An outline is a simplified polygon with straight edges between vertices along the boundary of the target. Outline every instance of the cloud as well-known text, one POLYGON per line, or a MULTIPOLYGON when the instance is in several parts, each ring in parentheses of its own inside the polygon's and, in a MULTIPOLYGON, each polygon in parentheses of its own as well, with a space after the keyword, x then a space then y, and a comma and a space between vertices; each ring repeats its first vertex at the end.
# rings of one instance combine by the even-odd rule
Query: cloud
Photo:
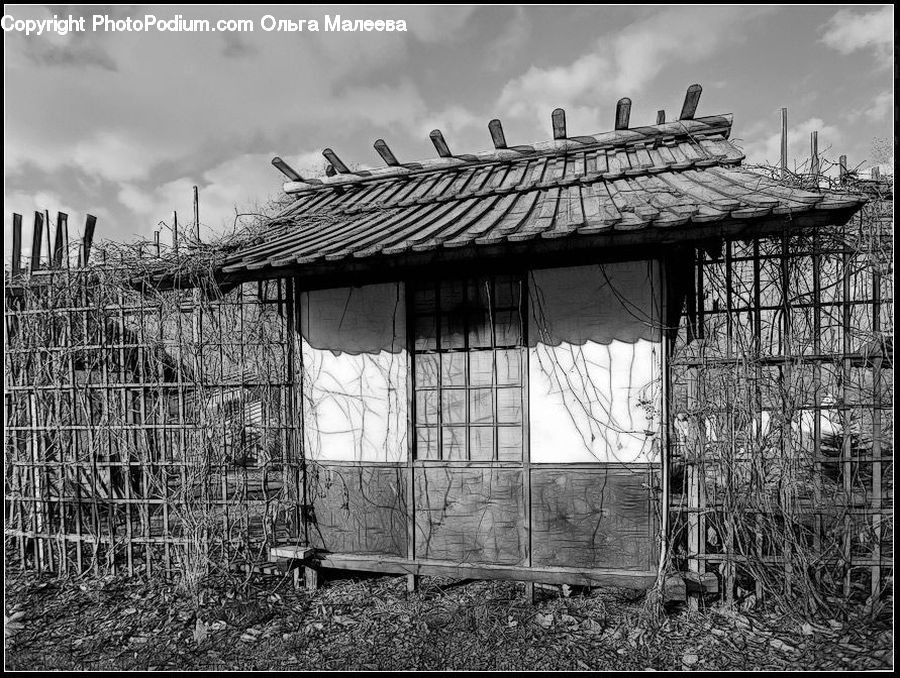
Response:
POLYGON ((544 116, 554 107, 588 106, 603 97, 632 96, 640 92, 668 67, 679 62, 697 62, 723 48, 730 46, 743 39, 739 28, 745 27, 747 21, 769 10, 765 8, 729 7, 679 7, 664 10, 632 23, 613 35, 603 36, 596 41, 592 49, 568 64, 551 67, 532 66, 525 74, 507 83, 500 96, 500 108, 514 116, 544 116))
POLYGON ((488 46, 485 61, 488 69, 492 71, 499 71, 513 63, 516 59, 520 51, 527 43, 532 31, 532 22, 528 14, 522 6, 516 6, 513 18, 504 24, 502 31, 488 46))
POLYGON ((863 120, 874 123, 883 120, 887 120, 893 112, 894 106, 894 97, 892 91, 886 90, 876 95, 869 105, 857 108, 852 110, 846 114, 846 119, 850 122, 856 122, 863 120))
MULTIPOLYGON (((193 219, 193 186, 197 185, 199 189, 201 236, 206 239, 230 230, 243 219, 253 219, 270 199, 282 196, 281 188, 284 178, 269 164, 275 152, 245 154, 232 158, 213 167, 195 177, 185 176, 148 189, 141 183, 122 183, 116 198, 122 205, 139 217, 140 223, 144 224, 141 235, 149 238, 149 233, 163 222, 166 230, 172 226, 172 212, 178 212, 179 222, 185 228, 193 219)), ((297 157, 286 157, 286 161, 304 176, 319 175, 325 166, 320 152, 310 152, 297 157)))
POLYGON ((821 29, 823 33, 820 41, 843 54, 850 54, 860 50, 873 49, 879 59, 887 66, 891 63, 890 57, 894 42, 894 15, 893 6, 886 5, 876 10, 862 13, 844 9, 837 12, 821 29))

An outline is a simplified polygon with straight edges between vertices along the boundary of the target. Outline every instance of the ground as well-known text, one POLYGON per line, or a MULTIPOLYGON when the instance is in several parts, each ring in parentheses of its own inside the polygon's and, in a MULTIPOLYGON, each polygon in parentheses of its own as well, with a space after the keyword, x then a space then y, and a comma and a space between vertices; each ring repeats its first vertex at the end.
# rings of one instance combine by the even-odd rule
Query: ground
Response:
POLYGON ((809 622, 763 611, 671 610, 654 630, 643 613, 643 593, 627 590, 542 589, 535 605, 526 600, 521 582, 453 581, 424 577, 419 592, 407 595, 404 577, 331 579, 316 591, 293 588, 290 577, 262 576, 222 579, 206 582, 198 598, 170 584, 116 577, 78 581, 6 572, 6 669, 157 670, 239 669, 404 670, 414 669, 579 670, 889 669, 894 665, 889 605, 880 616, 869 610, 849 610, 846 618, 809 622))

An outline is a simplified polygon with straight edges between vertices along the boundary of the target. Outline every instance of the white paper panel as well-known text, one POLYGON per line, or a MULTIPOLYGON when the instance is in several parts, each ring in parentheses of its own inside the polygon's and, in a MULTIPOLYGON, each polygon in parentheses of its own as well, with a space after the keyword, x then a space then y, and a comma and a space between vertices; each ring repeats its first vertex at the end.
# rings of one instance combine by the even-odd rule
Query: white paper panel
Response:
POLYGON ((402 284, 392 283, 351 288, 341 288, 309 292, 301 295, 301 320, 303 365, 304 437, 308 458, 316 460, 404 461, 407 453, 407 424, 406 385, 408 358, 405 347, 406 335, 404 289, 402 284))
POLYGON ((530 274, 529 380, 531 461, 535 463, 604 462, 645 463, 657 461, 660 434, 661 358, 659 297, 660 289, 657 263, 648 261, 539 270, 530 274))

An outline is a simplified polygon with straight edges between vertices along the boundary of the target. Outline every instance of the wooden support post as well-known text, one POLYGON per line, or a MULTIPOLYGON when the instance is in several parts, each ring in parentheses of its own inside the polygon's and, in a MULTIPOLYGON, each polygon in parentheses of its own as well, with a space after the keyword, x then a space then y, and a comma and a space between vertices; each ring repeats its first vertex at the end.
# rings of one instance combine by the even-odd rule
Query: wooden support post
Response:
POLYGON ((557 108, 551 114, 553 135, 554 140, 561 140, 567 138, 566 121, 565 111, 561 108, 557 108))
POLYGON ((308 564, 304 566, 304 579, 306 588, 310 590, 317 590, 319 587, 319 572, 308 564))
POLYGON ((788 173, 788 161, 787 157, 788 153, 788 117, 787 108, 785 107, 781 109, 781 135, 780 158, 780 163, 782 179, 787 179, 788 173))
POLYGON ((499 119, 494 119, 489 122, 488 126, 495 149, 499 150, 508 148, 501 122, 499 119))
POLYGON ((681 120, 688 120, 693 119, 697 109, 702 91, 702 87, 698 84, 693 84, 687 90, 680 117, 681 120))
POLYGON ((839 158, 839 181, 842 186, 846 184, 847 176, 847 156, 842 154, 839 158))
POLYGON ((399 166, 399 162, 387 144, 383 139, 379 139, 374 142, 374 147, 380 156, 388 166, 399 166))
MULTIPOLYGON (((43 216, 35 210, 34 215, 34 220, 30 266, 30 271, 33 272, 40 269, 41 249, 42 245, 43 225, 43 216)), ((48 229, 49 232, 49 224, 48 229)), ((49 233, 48 238, 49 241, 49 233)))
POLYGON ((82 240, 82 246, 79 253, 79 268, 84 267, 88 265, 97 218, 93 215, 87 213, 85 221, 85 228, 82 240))
POLYGON ((431 131, 429 136, 439 156, 440 157, 445 158, 452 157, 452 154, 440 130, 436 129, 431 131))
POLYGON ((406 582, 407 592, 412 593, 417 591, 419 587, 420 581, 420 576, 415 574, 406 574, 406 582))
MULTIPOLYGON (((699 368, 691 366, 688 370, 687 399, 690 437, 685 457, 685 469, 687 477, 687 539, 688 571, 698 579, 702 571, 702 563, 701 558, 703 550, 703 531, 701 523, 701 514, 703 493, 702 488, 701 460, 704 452, 703 433, 704 422, 697 410, 699 399, 699 368)), ((694 610, 699 609, 699 598, 694 594, 688 597, 688 608, 694 610)))
POLYGON ((349 169, 330 147, 323 150, 323 155, 339 174, 348 174, 352 173, 349 169))
POLYGON ((811 158, 810 171, 813 183, 818 183, 820 168, 818 150, 818 140, 817 131, 812 131, 810 137, 810 150, 811 158))
POLYGON ((665 110, 658 110, 657 115, 656 124, 659 125, 665 124, 666 120, 665 110))
POLYGON ((536 589, 535 582, 531 581, 524 582, 525 594, 525 598, 530 604, 534 604, 536 601, 536 589))
POLYGON ((193 188, 193 206, 194 228, 194 237, 197 245, 199 246, 201 242, 199 212, 199 191, 198 186, 194 185, 193 188))
MULTIPOLYGON (((55 234, 51 268, 58 269, 62 267, 62 265, 64 250, 63 213, 58 213, 56 232, 55 234)), ((48 229, 49 227, 49 220, 48 222, 48 229)))
POLYGON ((22 215, 17 213, 13 213, 12 254, 11 270, 13 276, 17 276, 21 271, 22 230, 22 215))
POLYGON ((272 165, 278 169, 289 181, 300 182, 304 181, 303 177, 297 172, 280 157, 276 156, 271 161, 272 165))
POLYGON ((299 590, 301 587, 301 566, 297 565, 292 567, 291 571, 292 575, 292 583, 295 590, 299 590))
POLYGON ((632 102, 630 98, 625 97, 619 100, 616 105, 615 122, 615 130, 621 130, 628 129, 630 120, 630 114, 632 102))
POLYGON ((173 211, 172 236, 172 246, 173 250, 177 255, 179 247, 179 243, 178 220, 177 211, 173 211))

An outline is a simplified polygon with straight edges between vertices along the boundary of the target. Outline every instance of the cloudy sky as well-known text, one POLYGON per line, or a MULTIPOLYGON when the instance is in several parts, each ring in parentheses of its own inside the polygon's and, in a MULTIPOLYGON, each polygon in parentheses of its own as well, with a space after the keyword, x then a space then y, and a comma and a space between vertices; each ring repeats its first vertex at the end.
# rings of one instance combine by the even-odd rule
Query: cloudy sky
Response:
POLYGON ((204 234, 219 231, 280 192, 282 177, 269 163, 278 154, 303 173, 322 173, 321 149, 332 146, 351 167, 378 165, 372 141, 383 136, 402 162, 434 156, 427 132, 440 127, 454 153, 489 149, 488 120, 501 117, 509 143, 528 143, 551 138, 550 111, 565 107, 570 136, 610 130, 617 98, 632 97, 632 125, 653 123, 660 107, 675 117, 690 83, 704 86, 698 115, 734 113, 734 132, 752 162, 778 161, 780 106, 789 107, 791 154, 800 164, 809 150, 809 131, 818 130, 820 150, 831 158, 845 152, 853 165, 877 163, 872 139, 893 137, 893 10, 892 6, 802 7, 434 7, 142 6, 138 7, 54 6, 47 8, 5 5, 5 12, 17 19, 81 15, 142 16, 253 19, 255 31, 242 33, 94 32, 26 36, 14 31, 4 34, 5 94, 4 143, 5 182, 4 249, 7 257, 12 212, 25 213, 28 240, 33 209, 66 211, 77 238, 87 211, 99 216, 97 237, 124 240, 148 237, 177 210, 184 221, 191 217, 191 186, 199 185, 204 234), (317 18, 324 29, 324 17, 404 19, 408 32, 265 32, 260 23, 265 14, 284 19, 317 18))

